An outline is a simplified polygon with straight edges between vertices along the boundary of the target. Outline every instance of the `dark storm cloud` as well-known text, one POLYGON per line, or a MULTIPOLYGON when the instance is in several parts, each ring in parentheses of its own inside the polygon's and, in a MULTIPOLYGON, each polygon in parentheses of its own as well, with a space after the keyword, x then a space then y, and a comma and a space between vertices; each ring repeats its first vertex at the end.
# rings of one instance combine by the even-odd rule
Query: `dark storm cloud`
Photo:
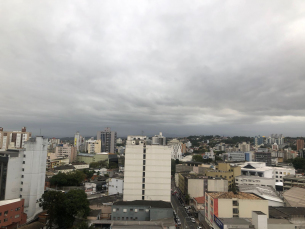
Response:
POLYGON ((0 124, 7 129, 17 129, 25 125, 36 134, 41 127, 46 136, 71 136, 77 129, 84 135, 95 135, 96 131, 108 126, 118 131, 119 136, 130 134, 139 134, 143 129, 147 135, 160 131, 167 133, 185 135, 194 133, 209 134, 243 135, 267 134, 278 131, 287 135, 301 135, 305 119, 304 91, 305 81, 305 34, 304 30, 305 18, 303 11, 305 5, 304 1, 214 1, 172 1, 61 1, 4 1, 0 3, 0 75, 1 79, 0 124))

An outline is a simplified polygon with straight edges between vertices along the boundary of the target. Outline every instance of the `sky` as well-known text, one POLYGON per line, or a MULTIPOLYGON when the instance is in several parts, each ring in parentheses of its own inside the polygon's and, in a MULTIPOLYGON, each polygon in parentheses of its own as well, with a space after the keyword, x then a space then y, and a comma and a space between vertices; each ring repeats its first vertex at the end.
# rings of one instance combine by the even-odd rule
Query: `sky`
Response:
POLYGON ((41 134, 48 137, 72 137, 78 130, 82 136, 95 136, 97 132, 109 126, 121 137, 138 134, 153 135, 162 132, 166 136, 185 136, 197 134, 204 135, 217 134, 227 136, 242 135, 247 136, 279 134, 286 136, 305 136, 305 0, 285 0, 227 1, 209 0, 191 1, 137 0, 122 1, 36 0, 24 1, 9 0, 0 2, 0 125, 6 130, 20 130, 23 125, 34 135, 41 134))

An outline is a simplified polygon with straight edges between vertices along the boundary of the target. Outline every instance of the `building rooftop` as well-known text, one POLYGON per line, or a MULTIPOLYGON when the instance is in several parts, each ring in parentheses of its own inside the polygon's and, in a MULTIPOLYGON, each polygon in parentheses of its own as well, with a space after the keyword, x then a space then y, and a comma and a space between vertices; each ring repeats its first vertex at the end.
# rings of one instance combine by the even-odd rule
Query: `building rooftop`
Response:
POLYGON ((300 187, 292 187, 292 188, 284 192, 283 195, 284 199, 288 202, 291 207, 305 207, 305 189, 300 187))
POLYGON ((203 197, 198 197, 194 198, 198 204, 204 204, 205 202, 205 196, 201 196, 203 197))
POLYGON ((268 224, 292 224, 292 223, 288 221, 290 220, 284 219, 278 219, 272 218, 268 218, 267 220, 268 224))
POLYGON ((248 179, 252 179, 253 181, 253 179, 268 180, 274 180, 274 178, 269 178, 257 176, 251 176, 242 175, 234 177, 236 178, 243 179, 241 178, 248 179))
POLYGON ((63 170, 74 169, 76 168, 72 165, 60 165, 62 166, 55 167, 54 170, 63 170))
POLYGON ((220 221, 225 225, 251 225, 251 222, 249 220, 242 218, 219 218, 220 221))
POLYGON ((2 206, 13 203, 20 201, 22 200, 19 198, 16 199, 6 200, 4 200, 0 201, 0 206, 2 206))
POLYGON ((305 207, 275 207, 269 206, 269 218, 283 219, 287 219, 291 217, 289 216, 301 216, 299 215, 305 216, 305 207))
POLYGON ((172 206, 170 202, 160 201, 141 200, 140 200, 137 200, 133 201, 120 201, 113 203, 113 205, 130 206, 148 206, 156 208, 172 208, 172 206))
POLYGON ((98 217, 96 216, 100 215, 101 211, 101 209, 96 210, 92 210, 92 208, 88 215, 89 216, 94 217, 98 217))
POLYGON ((279 197, 274 189, 274 188, 267 186, 263 186, 245 185, 239 185, 239 187, 238 187, 240 192, 245 192, 249 193, 250 192, 262 197, 262 198, 275 201, 278 202, 283 202, 281 198, 279 197))
POLYGON ((247 199, 258 200, 262 200, 264 199, 256 195, 251 193, 247 193, 239 192, 236 194, 235 194, 232 192, 208 192, 207 194, 211 196, 212 198, 223 199, 247 199))

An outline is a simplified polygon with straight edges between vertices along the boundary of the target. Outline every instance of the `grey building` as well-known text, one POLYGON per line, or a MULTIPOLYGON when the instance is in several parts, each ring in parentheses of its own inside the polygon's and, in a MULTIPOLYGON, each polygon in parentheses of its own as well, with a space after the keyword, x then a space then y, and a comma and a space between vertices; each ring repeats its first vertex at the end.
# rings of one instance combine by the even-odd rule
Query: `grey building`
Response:
POLYGON ((105 152, 114 153, 116 152, 116 145, 117 133, 113 131, 110 130, 112 129, 108 127, 103 131, 99 131, 97 134, 97 140, 101 140, 101 152, 105 152))
POLYGON ((173 218, 173 210, 170 202, 160 201, 137 200, 135 201, 121 201, 115 202, 112 206, 111 220, 132 221, 148 221, 166 219, 173 218))
POLYGON ((268 166, 271 166, 272 165, 271 158, 271 152, 255 152, 255 162, 266 162, 267 167, 268 166))

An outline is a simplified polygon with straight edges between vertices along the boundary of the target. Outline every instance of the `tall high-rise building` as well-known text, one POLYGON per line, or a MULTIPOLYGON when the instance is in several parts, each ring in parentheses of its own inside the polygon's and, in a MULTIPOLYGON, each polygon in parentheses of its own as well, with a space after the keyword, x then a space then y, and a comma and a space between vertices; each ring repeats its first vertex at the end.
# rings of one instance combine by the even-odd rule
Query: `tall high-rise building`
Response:
POLYGON ((302 139, 297 139, 296 144, 297 145, 297 149, 298 151, 303 149, 304 147, 304 140, 302 139))
POLYGON ((24 199, 24 204, 25 212, 27 215, 29 221, 38 213, 42 210, 37 202, 41 197, 44 192, 46 165, 47 152, 48 140, 41 137, 37 137, 35 138, 31 138, 25 142, 24 147, 26 149, 9 149, 5 151, 0 151, 0 176, 1 180, 0 187, 0 200, 7 200, 20 198, 24 199))
POLYGON ((124 201, 143 200, 160 200, 170 202, 171 180, 171 153, 172 149, 171 146, 155 145, 149 145, 145 143, 150 142, 146 136, 128 136, 126 143, 124 177, 124 188, 123 199, 124 201))
POLYGON ((27 132, 26 129, 26 127, 22 127, 21 131, 4 131, 2 127, 0 127, 0 150, 15 149, 19 149, 24 147, 24 143, 31 137, 31 132, 27 132))
POLYGON ((116 145, 117 133, 113 131, 110 130, 112 129, 108 127, 103 131, 99 131, 97 134, 97 140, 101 140, 101 151, 99 152, 104 152, 115 153, 116 149, 116 145))

